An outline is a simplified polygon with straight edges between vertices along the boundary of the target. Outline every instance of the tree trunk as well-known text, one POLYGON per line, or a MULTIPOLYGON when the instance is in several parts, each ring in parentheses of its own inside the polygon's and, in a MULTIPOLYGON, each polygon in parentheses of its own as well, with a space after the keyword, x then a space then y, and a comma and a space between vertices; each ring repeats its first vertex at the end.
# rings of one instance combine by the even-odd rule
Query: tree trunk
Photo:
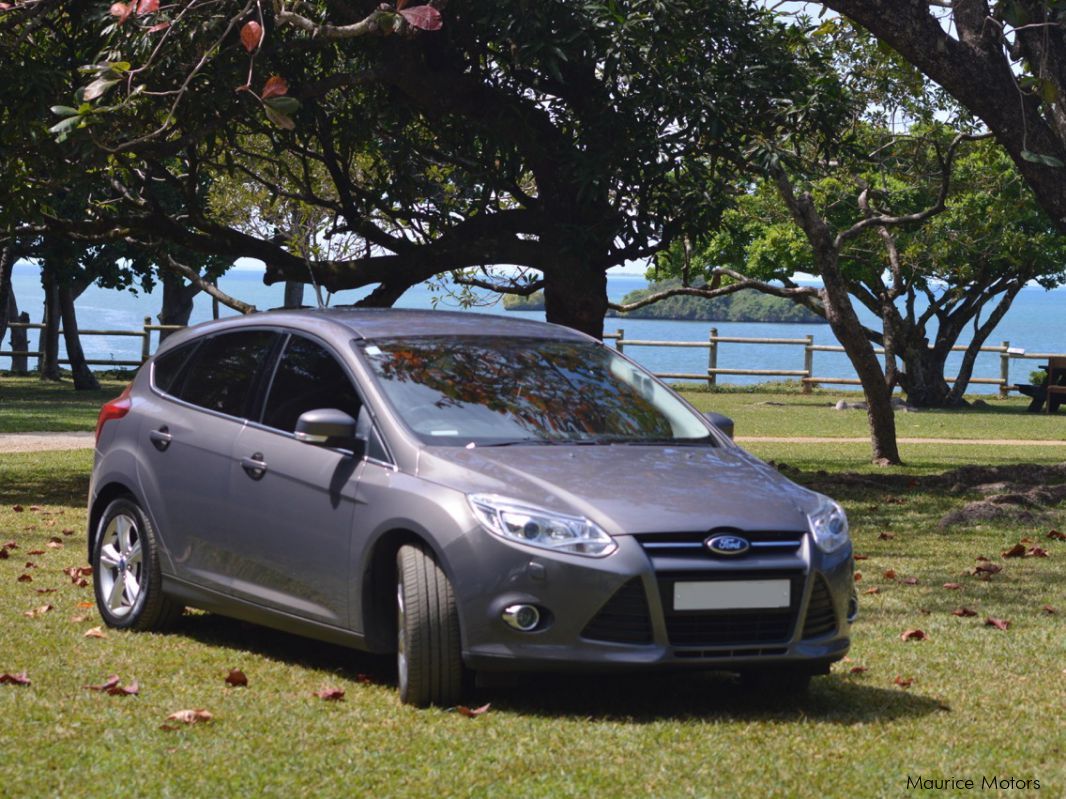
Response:
MULTIPOLYGON (((196 284, 188 283, 179 275, 168 270, 160 270, 163 289, 161 309, 157 319, 161 325, 188 325, 194 306, 194 299, 201 289, 196 284)), ((174 331, 163 330, 159 332, 160 343, 174 331)))
POLYGON ((817 253, 824 287, 822 293, 827 319, 836 337, 842 346, 861 382, 867 407, 873 461, 881 465, 898 465, 902 463, 898 450, 891 388, 886 380, 884 371, 853 308, 845 283, 836 266, 835 253, 817 253))
POLYGON ((46 268, 42 270, 42 283, 45 294, 43 320, 44 328, 40 334, 40 344, 39 348, 43 354, 41 361, 39 378, 43 380, 57 381, 61 379, 58 362, 59 358, 59 330, 61 315, 58 285, 53 272, 46 268))
POLYGON ((14 264, 16 257, 13 245, 7 245, 0 250, 0 345, 2 345, 7 329, 8 321, 16 319, 18 314, 17 307, 14 302, 14 296, 11 281, 14 264))
POLYGON ((950 407, 951 388, 945 377, 946 360, 949 351, 941 348, 930 348, 926 339, 921 338, 913 341, 908 341, 899 354, 904 364, 904 370, 898 374, 900 386, 906 394, 908 404, 918 407, 931 408, 950 407))
MULTIPOLYGON (((29 340, 27 328, 11 328, 10 342, 12 350, 26 352, 29 348, 29 340)), ((28 355, 12 355, 11 360, 11 372, 18 374, 28 374, 28 355)), ((23 324, 31 322, 29 314, 25 312, 18 314, 13 291, 9 296, 9 308, 13 309, 9 315, 9 319, 16 319, 23 324)))
POLYGON ((590 269, 583 258, 562 258, 556 267, 544 274, 545 309, 547 322, 569 327, 599 339, 603 338, 603 324, 608 307, 606 271, 599 269, 590 269))
POLYGON ((74 302, 76 289, 68 285, 58 287, 58 296, 63 333, 75 390, 99 390, 100 386, 95 376, 89 368, 80 340, 74 302))
POLYGON ((299 308, 303 306, 304 302, 304 292, 305 286, 302 282, 292 281, 286 281, 284 285, 284 308, 299 308))

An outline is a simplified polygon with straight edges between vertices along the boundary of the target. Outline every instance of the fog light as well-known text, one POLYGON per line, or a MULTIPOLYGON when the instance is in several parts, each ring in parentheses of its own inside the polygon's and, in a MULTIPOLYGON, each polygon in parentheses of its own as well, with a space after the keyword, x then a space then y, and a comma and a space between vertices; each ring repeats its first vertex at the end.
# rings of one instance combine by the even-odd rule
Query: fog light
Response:
POLYGON ((535 629, 538 625, 540 621, 540 613, 536 606, 520 604, 506 607, 501 616, 502 620, 509 626, 517 630, 525 632, 535 629))

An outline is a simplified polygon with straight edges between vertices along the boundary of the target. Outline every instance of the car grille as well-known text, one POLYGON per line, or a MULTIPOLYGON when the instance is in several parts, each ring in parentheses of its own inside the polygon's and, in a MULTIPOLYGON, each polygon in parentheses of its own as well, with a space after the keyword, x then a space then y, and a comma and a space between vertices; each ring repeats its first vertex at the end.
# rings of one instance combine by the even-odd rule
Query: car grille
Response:
POLYGON ((619 589, 582 631, 582 638, 610 642, 634 644, 648 644, 652 642, 652 629, 647 601, 642 583, 639 578, 634 578, 619 589))
POLYGON ((639 534, 634 536, 648 555, 704 559, 709 558, 735 559, 739 556, 723 556, 713 553, 705 547, 704 542, 715 534, 735 534, 749 541, 751 548, 745 555, 764 554, 788 554, 796 552, 800 547, 805 533, 801 531, 748 531, 723 529, 719 530, 682 533, 657 533, 639 534))
POLYGON ((669 642, 676 647, 713 646, 745 647, 769 643, 785 643, 790 639, 803 586, 803 573, 798 571, 764 571, 724 572, 666 573, 659 575, 659 587, 669 642), (774 609, 711 611, 673 611, 673 590, 675 581, 699 581, 761 579, 775 579, 788 578, 791 582, 791 604, 788 608, 774 609))
POLYGON ((836 631, 837 624, 835 612, 829 588, 822 576, 815 576, 803 630, 803 638, 808 639, 820 637, 836 631))

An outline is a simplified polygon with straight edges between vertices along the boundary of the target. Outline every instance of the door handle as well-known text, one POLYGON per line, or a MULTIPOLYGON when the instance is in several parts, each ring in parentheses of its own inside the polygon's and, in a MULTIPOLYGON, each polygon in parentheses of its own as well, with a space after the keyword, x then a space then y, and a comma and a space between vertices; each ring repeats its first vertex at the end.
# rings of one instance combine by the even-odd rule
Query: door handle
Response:
POLYGON ((257 452, 251 456, 242 458, 241 463, 242 467, 249 476, 254 480, 260 480, 265 474, 267 470, 267 465, 263 458, 263 453, 257 452))
POLYGON ((168 427, 164 425, 158 429, 150 431, 149 437, 154 447, 161 452, 165 451, 170 445, 172 440, 172 436, 169 431, 168 427))

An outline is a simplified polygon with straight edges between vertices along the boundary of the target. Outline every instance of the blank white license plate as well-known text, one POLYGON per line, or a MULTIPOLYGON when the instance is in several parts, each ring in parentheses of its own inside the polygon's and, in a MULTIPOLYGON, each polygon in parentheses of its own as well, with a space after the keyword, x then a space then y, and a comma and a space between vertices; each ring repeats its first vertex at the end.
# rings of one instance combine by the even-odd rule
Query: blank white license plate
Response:
POLYGON ((673 610, 708 610, 781 608, 790 606, 790 580, 765 580, 674 582, 673 610))

